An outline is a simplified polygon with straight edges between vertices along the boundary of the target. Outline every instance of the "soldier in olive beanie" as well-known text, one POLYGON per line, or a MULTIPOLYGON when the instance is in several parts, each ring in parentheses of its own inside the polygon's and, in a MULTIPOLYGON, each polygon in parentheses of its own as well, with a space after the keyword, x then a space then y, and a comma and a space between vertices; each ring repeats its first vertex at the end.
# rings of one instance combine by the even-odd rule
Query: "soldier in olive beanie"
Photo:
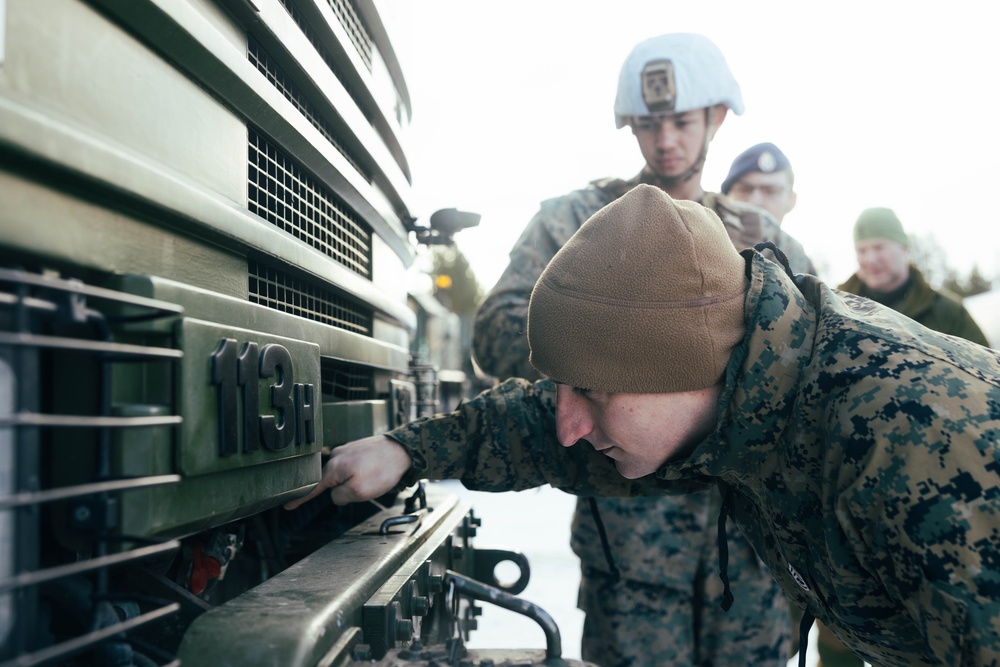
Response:
POLYGON ((854 226, 854 242, 876 238, 883 238, 897 242, 905 247, 909 247, 909 240, 898 217, 892 209, 881 207, 867 208, 861 213, 854 226))
POLYGON ((989 344, 984 333, 961 302, 960 298, 943 288, 935 288, 930 285, 919 268, 910 261, 910 243, 899 219, 891 209, 882 207, 865 209, 856 220, 853 233, 858 260, 858 270, 837 288, 841 290, 865 297, 895 310, 928 328, 972 341, 985 346, 989 344))
POLYGON ((541 275, 531 295, 527 327, 531 364, 541 373, 557 381, 574 386, 611 392, 636 393, 684 392, 707 388, 720 381, 732 351, 744 336, 745 265, 716 214, 695 202, 674 200, 661 189, 648 185, 640 185, 593 215, 555 256, 541 275))

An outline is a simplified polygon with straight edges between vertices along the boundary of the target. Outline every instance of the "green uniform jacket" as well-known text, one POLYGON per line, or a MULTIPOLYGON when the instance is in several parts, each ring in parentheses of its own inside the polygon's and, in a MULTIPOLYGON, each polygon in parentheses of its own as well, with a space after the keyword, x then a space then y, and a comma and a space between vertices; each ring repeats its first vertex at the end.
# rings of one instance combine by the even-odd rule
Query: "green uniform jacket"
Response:
POLYGON ((564 449, 555 438, 554 384, 511 379, 449 414, 417 422, 389 433, 410 452, 414 464, 406 482, 422 476, 460 479, 470 488, 498 491, 530 488, 547 483, 578 494, 633 495, 679 492, 716 482, 733 493, 733 517, 790 598, 827 625, 858 655, 883 667, 1000 665, 1000 352, 934 332, 871 301, 834 291, 813 276, 802 277, 798 288, 777 265, 753 252, 748 256, 747 336, 731 357, 720 402, 718 428, 685 459, 668 463, 656 475, 630 481, 619 476, 611 461, 585 444, 564 449))
MULTIPOLYGON (((989 345, 985 335, 958 298, 949 292, 936 290, 929 285, 921 272, 914 266, 910 265, 911 285, 902 298, 897 302, 884 304, 933 330, 960 337, 985 346, 989 345)), ((867 298, 874 298, 873 294, 855 273, 854 275, 837 288, 867 298)))

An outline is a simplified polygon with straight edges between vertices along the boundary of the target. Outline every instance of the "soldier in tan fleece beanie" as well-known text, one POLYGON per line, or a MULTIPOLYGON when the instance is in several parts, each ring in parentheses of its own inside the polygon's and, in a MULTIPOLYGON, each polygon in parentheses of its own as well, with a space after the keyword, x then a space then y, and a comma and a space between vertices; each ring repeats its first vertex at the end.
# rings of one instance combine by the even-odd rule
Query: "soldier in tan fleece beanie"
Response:
POLYGON ((744 337, 745 265, 716 214, 695 202, 674 200, 656 186, 640 185, 593 215, 548 264, 532 292, 528 316, 528 334, 532 366, 548 377, 571 386, 619 393, 665 393, 694 391, 719 383, 733 349, 744 337))

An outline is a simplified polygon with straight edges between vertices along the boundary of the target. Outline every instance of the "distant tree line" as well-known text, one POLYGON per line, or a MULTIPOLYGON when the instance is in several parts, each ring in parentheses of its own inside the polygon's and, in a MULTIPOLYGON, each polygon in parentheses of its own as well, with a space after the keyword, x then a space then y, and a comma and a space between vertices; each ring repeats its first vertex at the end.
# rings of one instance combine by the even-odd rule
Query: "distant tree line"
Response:
POLYGON ((920 236, 910 235, 911 244, 910 253, 912 263, 919 268, 929 283, 935 287, 942 287, 963 298, 992 290, 992 281, 984 276, 977 265, 973 265, 968 273, 964 276, 948 264, 947 257, 934 235, 920 236))

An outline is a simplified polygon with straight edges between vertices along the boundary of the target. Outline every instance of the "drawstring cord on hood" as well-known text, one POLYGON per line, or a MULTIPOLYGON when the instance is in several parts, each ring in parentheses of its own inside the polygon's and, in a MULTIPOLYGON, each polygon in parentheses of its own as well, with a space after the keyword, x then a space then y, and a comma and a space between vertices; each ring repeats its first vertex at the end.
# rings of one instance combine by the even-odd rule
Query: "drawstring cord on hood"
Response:
POLYGON ((724 587, 721 608, 727 613, 734 601, 734 597, 731 591, 728 573, 728 545, 726 537, 726 521, 731 509, 733 494, 733 488, 719 479, 720 492, 722 492, 723 500, 719 513, 718 526, 719 575, 724 587))
POLYGON ((799 654, 798 667, 806 667, 806 652, 808 645, 808 636, 815 619, 815 616, 807 609, 803 611, 803 616, 800 622, 799 629, 799 654))
POLYGON ((764 241, 754 245, 754 250, 763 253, 764 250, 771 250, 780 264, 784 269, 789 277, 794 281, 795 275, 791 268, 786 256, 772 241, 764 241))
POLYGON ((589 507, 597 528, 606 560, 614 582, 619 582, 621 577, 620 572, 614 562, 611 552, 605 528, 599 512, 595 497, 588 497, 589 507))
MULTIPOLYGON (((722 505, 720 509, 718 523, 718 542, 720 577, 724 587, 721 606, 727 613, 734 601, 734 597, 731 591, 728 575, 728 545, 726 537, 726 522, 732 508, 734 490, 731 486, 719 479, 718 484, 723 497, 722 505)), ((808 636, 815 619, 814 615, 807 609, 805 609, 799 627, 799 667, 806 667, 806 653, 808 645, 808 636)))
MULTIPOLYGON (((721 606, 724 611, 728 612, 734 601, 734 597, 731 591, 728 575, 728 545, 726 537, 726 525, 727 517, 731 513, 733 498, 733 488, 721 480, 717 481, 723 496, 723 500, 718 519, 718 542, 720 577, 724 587, 721 606)), ((815 619, 812 613, 807 608, 803 613, 799 628, 799 654, 798 667, 806 667, 806 653, 808 646, 808 636, 815 619)))

